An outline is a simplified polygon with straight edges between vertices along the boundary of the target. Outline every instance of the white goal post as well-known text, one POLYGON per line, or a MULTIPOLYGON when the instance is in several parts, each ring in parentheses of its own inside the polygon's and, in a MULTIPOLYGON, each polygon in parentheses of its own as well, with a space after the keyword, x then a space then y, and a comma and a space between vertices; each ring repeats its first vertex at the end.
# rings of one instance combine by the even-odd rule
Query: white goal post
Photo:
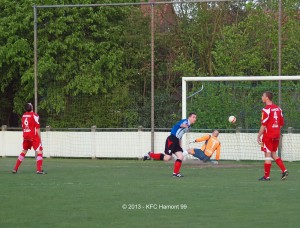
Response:
POLYGON ((300 80, 300 75, 296 75, 298 76, 237 76, 209 77, 182 77, 182 119, 186 118, 186 113, 187 107, 186 109, 187 103, 187 92, 186 83, 189 81, 217 81, 281 81, 296 80, 300 80))
MULTIPOLYGON (((237 127, 236 132, 228 131, 228 129, 222 129, 225 131, 220 134, 219 138, 222 144, 221 155, 221 160, 264 160, 263 153, 260 152, 260 147, 256 141, 257 136, 257 132, 240 131, 237 127)), ((182 117, 183 119, 187 117, 187 102, 188 98, 193 96, 198 93, 200 94, 200 99, 199 97, 195 100, 201 99, 201 95, 205 90, 205 85, 203 89, 203 83, 201 89, 190 96, 187 96, 187 82, 230 82, 254 81, 300 81, 300 75, 295 76, 234 76, 212 77, 182 77, 182 117)), ((289 132, 283 134, 282 141, 282 147, 280 153, 281 158, 288 161, 300 161, 300 145, 294 142, 300 141, 300 134, 289 132)), ((201 148, 201 143, 193 144, 188 143, 196 138, 204 135, 202 134, 207 134, 206 130, 200 128, 200 132, 191 132, 185 135, 183 139, 183 148, 201 148)), ((187 158, 194 158, 190 154, 187 158)), ((204 123, 208 120, 199 120, 204 123)), ((261 97, 261 94, 257 95, 261 97)))

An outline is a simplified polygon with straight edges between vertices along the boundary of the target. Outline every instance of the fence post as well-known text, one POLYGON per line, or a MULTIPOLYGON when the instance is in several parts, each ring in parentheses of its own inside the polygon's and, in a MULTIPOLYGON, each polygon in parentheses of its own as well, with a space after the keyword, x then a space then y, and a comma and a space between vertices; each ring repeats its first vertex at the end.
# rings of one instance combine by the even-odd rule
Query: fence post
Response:
POLYGON ((96 130, 97 126, 95 125, 94 124, 91 128, 91 132, 96 132, 96 130))
POLYGON ((1 131, 3 131, 3 133, 0 133, 0 136, 4 138, 0 140, 4 142, 3 143, 1 146, 3 150, 3 154, 0 153, 0 156, 5 157, 6 157, 6 149, 5 142, 4 137, 5 139, 4 133, 5 135, 4 131, 7 131, 7 125, 2 125, 1 127, 1 131))
MULTIPOLYGON (((239 152, 243 151, 242 150, 242 143, 241 134, 240 134, 242 130, 242 127, 237 127, 236 129, 237 145, 238 149, 239 147, 239 152)), ((235 161, 240 161, 241 159, 241 153, 238 153, 239 157, 235 159, 237 160, 235 161)))
POLYGON ((95 136, 97 135, 95 135, 97 127, 98 126, 94 125, 91 127, 91 134, 92 132, 91 139, 91 150, 92 148, 91 155, 92 159, 96 159, 96 140, 95 136))
MULTIPOLYGON (((51 135, 49 137, 49 132, 51 131, 51 127, 50 126, 46 126, 46 130, 45 128, 46 132, 45 131, 46 138, 46 142, 48 142, 48 144, 51 144, 51 137, 50 139, 51 135)), ((48 151, 47 155, 48 154, 47 158, 50 158, 51 157, 49 151, 48 151)))
POLYGON ((242 127, 237 127, 236 129, 236 133, 241 133, 242 129, 242 127))

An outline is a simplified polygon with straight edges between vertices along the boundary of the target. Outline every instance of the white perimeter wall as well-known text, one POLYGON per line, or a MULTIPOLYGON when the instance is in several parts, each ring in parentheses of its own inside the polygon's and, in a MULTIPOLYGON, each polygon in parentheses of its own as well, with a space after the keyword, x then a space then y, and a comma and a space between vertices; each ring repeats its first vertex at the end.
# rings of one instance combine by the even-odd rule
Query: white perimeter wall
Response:
MULTIPOLYGON (((42 132, 42 141, 44 149, 44 157, 108 157, 131 158, 141 157, 150 150, 151 144, 151 133, 142 131, 138 132, 67 132, 50 131, 46 132, 42 132)), ((219 137, 222 146, 221 153, 221 159, 228 160, 263 160, 264 158, 259 146, 256 141, 257 133, 221 133, 219 137)), ((0 131, 0 156, 18 156, 22 148, 22 131, 0 131)), ((283 160, 292 161, 300 161, 300 134, 284 134, 282 142, 283 143, 282 156, 283 160)), ((170 132, 155 132, 155 152, 163 152, 166 138, 170 132)), ((184 139, 184 143, 183 148, 186 149, 190 147, 201 147, 202 143, 193 144, 189 144, 190 141, 207 133, 187 133, 184 139)), ((34 156, 34 150, 28 151, 28 156, 34 156)))

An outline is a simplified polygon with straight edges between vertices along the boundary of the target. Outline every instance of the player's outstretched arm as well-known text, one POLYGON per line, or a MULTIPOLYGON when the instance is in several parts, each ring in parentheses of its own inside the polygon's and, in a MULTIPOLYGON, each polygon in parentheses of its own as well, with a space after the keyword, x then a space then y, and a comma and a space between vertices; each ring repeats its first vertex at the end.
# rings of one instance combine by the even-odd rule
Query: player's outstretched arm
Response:
POLYGON ((206 135, 202 137, 200 137, 195 139, 195 142, 202 142, 208 140, 210 137, 210 135, 206 135))

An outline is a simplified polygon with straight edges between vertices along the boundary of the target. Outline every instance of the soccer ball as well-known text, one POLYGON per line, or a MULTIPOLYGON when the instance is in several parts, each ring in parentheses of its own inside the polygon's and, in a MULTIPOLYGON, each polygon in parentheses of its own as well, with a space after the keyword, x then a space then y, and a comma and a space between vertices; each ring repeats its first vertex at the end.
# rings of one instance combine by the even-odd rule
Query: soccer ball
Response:
POLYGON ((236 121, 236 117, 234 116, 229 116, 228 121, 231 123, 235 123, 236 121))

